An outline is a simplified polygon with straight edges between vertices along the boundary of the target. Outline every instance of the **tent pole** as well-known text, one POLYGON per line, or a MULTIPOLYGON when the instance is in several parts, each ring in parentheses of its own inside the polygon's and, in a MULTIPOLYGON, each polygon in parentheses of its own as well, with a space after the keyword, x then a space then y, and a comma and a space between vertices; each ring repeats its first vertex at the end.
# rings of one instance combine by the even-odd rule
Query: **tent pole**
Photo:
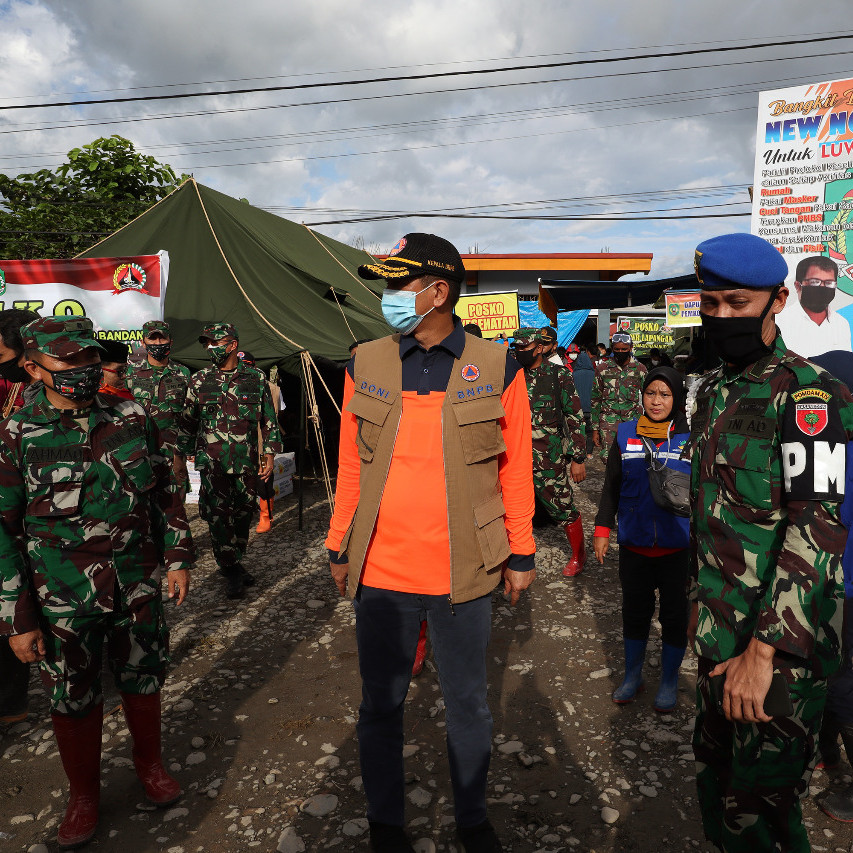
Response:
POLYGON ((298 531, 303 532, 304 485, 304 446, 307 440, 306 378, 303 363, 303 369, 301 373, 300 394, 300 417, 299 438, 297 450, 297 470, 299 483, 298 504, 298 531))

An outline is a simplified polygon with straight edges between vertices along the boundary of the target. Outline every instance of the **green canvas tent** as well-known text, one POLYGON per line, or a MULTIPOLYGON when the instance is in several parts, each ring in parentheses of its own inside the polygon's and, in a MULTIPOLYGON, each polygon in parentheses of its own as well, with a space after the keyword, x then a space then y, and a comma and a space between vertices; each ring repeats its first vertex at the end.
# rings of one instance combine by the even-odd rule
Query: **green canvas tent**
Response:
POLYGON ((210 363, 196 338, 207 322, 228 321, 238 328, 241 347, 250 350, 263 367, 277 364, 294 373, 299 371, 298 352, 306 350, 314 357, 347 360, 349 346, 355 339, 376 338, 390 333, 380 310, 381 282, 365 282, 357 276, 357 266, 369 262, 372 256, 316 232, 190 180, 128 224, 80 255, 84 257, 123 257, 169 251, 170 265, 164 315, 173 331, 173 357, 195 369, 210 363))

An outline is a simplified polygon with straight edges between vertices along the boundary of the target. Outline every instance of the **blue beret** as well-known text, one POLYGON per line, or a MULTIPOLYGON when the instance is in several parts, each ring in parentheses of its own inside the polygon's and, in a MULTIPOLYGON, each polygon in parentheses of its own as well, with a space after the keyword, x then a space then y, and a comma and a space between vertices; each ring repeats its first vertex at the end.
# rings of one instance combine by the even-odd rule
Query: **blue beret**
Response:
POLYGON ((695 251, 694 266, 698 282, 705 289, 770 288, 783 284, 788 274, 788 266, 784 258, 774 246, 762 238, 746 233, 732 233, 709 239, 698 245, 695 251))

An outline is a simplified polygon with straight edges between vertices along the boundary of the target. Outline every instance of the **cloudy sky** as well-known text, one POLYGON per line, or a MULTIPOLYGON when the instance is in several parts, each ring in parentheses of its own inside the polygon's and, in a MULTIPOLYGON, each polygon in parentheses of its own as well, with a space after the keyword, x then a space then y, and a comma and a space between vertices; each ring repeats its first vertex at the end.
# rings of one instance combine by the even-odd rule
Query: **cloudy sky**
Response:
POLYGON ((572 0, 358 0, 240 0, 5 0, 0 6, 0 107, 96 99, 113 103, 0 110, 0 171, 11 174, 59 165, 68 149, 114 132, 196 180, 350 243, 360 240, 371 251, 386 251, 407 231, 428 229, 450 238, 463 252, 654 252, 653 276, 689 272, 694 245, 710 235, 749 229, 747 195, 752 176, 758 91, 853 76, 849 58, 853 31, 828 27, 849 17, 849 0, 823 0, 818 16, 794 0, 718 0, 714 4, 674 0, 579 2, 572 0), (115 99, 207 92, 215 96, 115 103, 115 99), (680 217, 687 214, 726 214, 726 218, 618 220, 619 215, 680 217), (482 218, 486 217, 618 217, 611 221, 482 218), (463 214, 458 218, 426 218, 416 213, 463 214))

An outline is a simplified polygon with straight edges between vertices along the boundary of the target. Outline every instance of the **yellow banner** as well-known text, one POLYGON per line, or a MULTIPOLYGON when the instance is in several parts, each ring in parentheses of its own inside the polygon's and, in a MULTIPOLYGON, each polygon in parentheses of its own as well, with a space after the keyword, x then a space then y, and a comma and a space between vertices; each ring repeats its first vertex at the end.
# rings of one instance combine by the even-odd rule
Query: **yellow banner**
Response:
POLYGON ((510 337, 519 326, 518 292, 461 295, 454 311, 464 324, 475 323, 480 327, 484 338, 493 338, 502 332, 510 337))
POLYGON ((702 324, 699 314, 699 290, 674 292, 665 294, 666 306, 666 325, 671 328, 680 327, 698 326, 702 324))

